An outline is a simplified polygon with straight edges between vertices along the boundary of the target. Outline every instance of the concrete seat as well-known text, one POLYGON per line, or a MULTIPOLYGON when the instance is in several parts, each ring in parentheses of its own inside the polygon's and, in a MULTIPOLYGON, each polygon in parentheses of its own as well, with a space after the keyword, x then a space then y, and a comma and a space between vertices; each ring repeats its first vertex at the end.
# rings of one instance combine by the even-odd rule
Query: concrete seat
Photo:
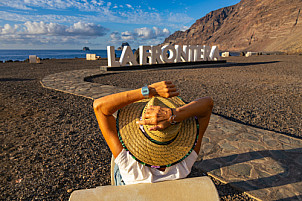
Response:
POLYGON ((74 191, 71 195, 69 200, 72 201, 136 201, 147 200, 168 201, 179 201, 177 200, 194 201, 198 200, 205 201, 218 201, 219 197, 215 186, 209 177, 202 177, 188 178, 184 179, 147 184, 137 184, 121 186, 102 186, 91 189, 81 190, 74 191))
POLYGON ((111 164, 111 186, 102 186, 91 189, 79 190, 73 192, 70 197, 70 201, 127 201, 139 201, 143 200, 146 201, 150 200, 169 201, 169 200, 174 201, 183 200, 188 201, 192 200, 211 201, 218 201, 219 199, 218 193, 216 188, 214 184, 209 177, 206 176, 202 177, 188 178, 170 181, 161 182, 155 183, 126 185, 124 186, 114 186, 113 172, 114 168, 114 157, 112 157, 111 164))

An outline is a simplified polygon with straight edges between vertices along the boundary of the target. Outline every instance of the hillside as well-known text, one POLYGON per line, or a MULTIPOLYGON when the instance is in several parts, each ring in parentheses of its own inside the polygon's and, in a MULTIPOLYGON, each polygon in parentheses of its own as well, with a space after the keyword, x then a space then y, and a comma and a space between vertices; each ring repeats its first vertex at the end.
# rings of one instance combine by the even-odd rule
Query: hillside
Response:
POLYGON ((237 51, 242 51, 246 50, 253 51, 282 51, 294 53, 295 52, 302 52, 302 0, 243 0, 235 5, 223 8, 209 13, 205 16, 197 20, 187 31, 177 31, 165 39, 164 43, 179 44, 193 44, 218 45, 220 50, 237 51))

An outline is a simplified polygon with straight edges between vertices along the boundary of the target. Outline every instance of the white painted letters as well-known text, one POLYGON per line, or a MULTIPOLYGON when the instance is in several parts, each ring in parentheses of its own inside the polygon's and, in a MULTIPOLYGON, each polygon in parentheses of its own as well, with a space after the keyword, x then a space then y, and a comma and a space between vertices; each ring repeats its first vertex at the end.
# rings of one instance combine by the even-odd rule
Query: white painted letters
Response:
POLYGON ((220 59, 218 47, 216 46, 212 46, 212 48, 209 56, 210 60, 219 60, 220 59))
POLYGON ((120 64, 121 66, 125 66, 128 63, 132 65, 138 65, 138 64, 133 54, 132 50, 130 46, 124 46, 121 57, 120 58, 120 64))
POLYGON ((107 46, 107 52, 108 62, 108 66, 113 67, 119 67, 120 65, 121 64, 117 61, 115 61, 115 50, 114 46, 107 46))
POLYGON ((211 47, 209 46, 204 45, 203 47, 204 51, 204 58, 203 56, 204 61, 209 61, 210 60, 209 56, 211 51, 211 47))
POLYGON ((149 51, 151 50, 151 46, 139 46, 140 64, 142 65, 146 65, 147 63, 147 59, 149 56, 149 58, 151 57, 151 53, 149 51))
POLYGON ((163 63, 162 59, 161 58, 161 51, 162 53, 160 46, 151 46, 151 60, 150 64, 157 64, 155 63, 159 64, 163 63))
POLYGON ((183 61, 183 62, 187 62, 188 60, 188 46, 186 45, 183 46, 179 45, 175 45, 176 53, 176 59, 174 61, 175 63, 183 61))
MULTIPOLYGON (((220 59, 218 47, 213 45, 212 47, 204 45, 203 46, 199 45, 175 45, 175 47, 171 45, 166 45, 161 48, 160 46, 139 46, 139 61, 140 65, 155 64, 169 63, 186 62, 209 61, 218 60, 220 59)), ((124 66, 128 64, 133 65, 138 65, 137 61, 133 54, 133 52, 130 46, 124 46, 121 56, 120 61, 115 61, 115 53, 114 46, 107 46, 108 66, 111 67, 115 67, 124 66)))
POLYGON ((166 45, 162 47, 161 50, 162 50, 161 55, 161 59, 166 63, 173 63, 176 57, 176 52, 175 48, 171 45, 166 45))

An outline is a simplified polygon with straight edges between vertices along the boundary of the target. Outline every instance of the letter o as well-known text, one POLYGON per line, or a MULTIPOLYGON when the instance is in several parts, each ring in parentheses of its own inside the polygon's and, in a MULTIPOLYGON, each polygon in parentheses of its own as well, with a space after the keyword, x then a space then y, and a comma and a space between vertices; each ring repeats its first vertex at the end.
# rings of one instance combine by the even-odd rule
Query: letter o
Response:
POLYGON ((161 58, 165 63, 173 63, 176 58, 177 54, 176 56, 176 49, 171 45, 166 45, 161 48, 162 49, 161 58), (170 54, 168 58, 167 53, 169 50, 169 54, 170 54))

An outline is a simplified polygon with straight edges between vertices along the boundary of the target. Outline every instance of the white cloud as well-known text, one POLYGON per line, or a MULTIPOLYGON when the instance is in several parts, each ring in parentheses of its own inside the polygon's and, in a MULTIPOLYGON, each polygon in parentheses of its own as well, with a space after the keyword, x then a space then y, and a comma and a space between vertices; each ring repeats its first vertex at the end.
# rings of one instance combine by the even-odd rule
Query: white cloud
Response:
POLYGON ((92 0, 91 3, 98 6, 102 6, 104 3, 104 1, 98 0, 100 1, 94 0, 92 0))
POLYGON ((185 31, 191 27, 188 26, 184 26, 180 28, 180 31, 185 31))
POLYGON ((168 21, 171 22, 178 23, 176 22, 187 23, 193 20, 193 18, 189 17, 187 14, 183 13, 173 13, 171 12, 168 16, 168 21))
POLYGON ((137 6, 135 7, 129 4, 120 5, 116 4, 112 5, 112 2, 105 2, 101 0, 65 0, 67 1, 59 0, 24 0, 6 1, 0 0, 0 6, 8 8, 13 8, 13 10, 7 11, 0 11, 0 20, 24 22, 29 21, 40 21, 58 23, 66 22, 67 23, 73 23, 79 21, 99 23, 100 22, 106 22, 130 24, 143 24, 173 27, 180 27, 192 21, 191 17, 184 13, 175 13, 159 12, 152 8, 137 6), (41 8, 48 10, 50 14, 43 14, 40 10, 41 8), (59 14, 62 10, 67 11, 66 14, 59 14), (52 10, 59 10, 59 12, 51 11, 52 10), (72 13, 75 8, 77 11, 72 13), (29 12, 26 10, 32 10, 29 12), (91 12, 88 15, 87 12, 91 12))
POLYGON ((67 32, 72 35, 77 35, 94 36, 103 36, 107 33, 108 29, 103 27, 100 25, 96 25, 92 23, 88 23, 79 22, 75 23, 70 28, 66 29, 67 32))
POLYGON ((104 36, 108 31, 109 30, 105 28, 100 25, 96 25, 92 23, 88 23, 78 22, 69 27, 68 26, 55 23, 50 23, 48 24, 44 22, 31 22, 27 21, 29 22, 24 23, 24 30, 25 30, 22 34, 41 35, 45 35, 66 36, 104 36))
POLYGON ((170 31, 167 28, 161 29, 157 27, 150 28, 146 27, 141 27, 143 28, 139 28, 132 30, 134 31, 127 31, 120 33, 116 31, 110 34, 111 40, 110 42, 119 45, 123 42, 127 41, 128 42, 137 46, 142 44, 147 45, 156 45, 162 42, 165 36, 166 37, 170 35, 170 31))
POLYGON ((106 37, 107 42, 133 41, 138 44, 157 44, 170 34, 168 29, 178 30, 192 20, 186 13, 172 13, 172 11, 158 11, 152 7, 135 5, 132 3, 128 4, 119 2, 112 3, 104 0, 13 0, 0 0, 0 7, 5 9, 0 10, 0 43, 8 43, 11 41, 19 41, 35 43, 37 41, 45 43, 48 41, 60 41, 63 43, 80 41, 83 42, 85 37, 89 37, 90 42, 92 37, 97 41, 109 31, 98 24, 105 22, 115 24, 111 27, 115 27, 118 23, 126 25, 135 24, 143 28, 134 29, 121 32, 115 32, 110 34, 111 40, 106 37), (10 25, 3 25, 10 22, 10 25), (156 27, 147 28, 155 25, 156 27), (163 29, 158 27, 167 27, 163 29), (10 32, 11 34, 5 34, 10 32))
POLYGON ((130 4, 126 4, 127 7, 131 9, 134 9, 130 4))
POLYGON ((115 31, 117 32, 112 32, 110 35, 110 37, 113 42, 118 41, 122 40, 121 39, 121 36, 119 32, 115 31))
POLYGON ((145 39, 154 39, 160 37, 166 37, 170 35, 170 34, 169 30, 165 28, 163 29, 162 30, 157 27, 153 27, 152 29, 150 28, 145 27, 141 28, 138 28, 134 30, 134 34, 135 34, 139 37, 145 39))
POLYGON ((156 27, 153 27, 153 31, 154 30, 157 37, 168 37, 170 35, 170 31, 166 28, 162 29, 162 30, 156 27))
POLYGON ((14 8, 14 9, 25 10, 32 10, 32 8, 28 7, 24 1, 20 0, 16 0, 14 1, 0 1, 0 6, 14 8))
POLYGON ((65 32, 66 28, 66 26, 57 24, 55 23, 51 23, 47 24, 41 21, 42 22, 29 22, 29 21, 25 23, 24 26, 25 31, 23 33, 19 33, 22 34, 41 35, 61 35, 65 32))
POLYGON ((156 37, 156 34, 152 29, 145 27, 141 28, 138 28, 134 30, 134 34, 141 38, 147 39, 151 39, 156 37))
POLYGON ((94 11, 101 12, 105 9, 111 6, 111 2, 104 3, 104 1, 100 0, 93 0, 89 1, 85 0, 77 1, 79 0, 69 0, 65 1, 61 0, 17 0, 13 1, 2 1, 0 2, 0 6, 3 6, 17 9, 22 10, 31 10, 35 9, 36 10, 40 8, 49 9, 60 10, 62 9, 75 8, 81 11, 94 11))
POLYGON ((42 43, 42 44, 55 42, 56 41, 62 43, 79 43, 85 41, 89 39, 100 37, 105 35, 109 31, 108 29, 96 24, 90 23, 77 22, 70 26, 54 23, 36 22, 32 22, 28 21, 23 24, 12 26, 6 23, 2 28, 0 25, 0 43, 11 43, 13 44, 18 42, 21 43, 31 43, 33 44, 42 43))
POLYGON ((7 34, 12 34, 16 33, 19 27, 18 25, 10 26, 12 25, 6 24, 5 24, 3 28, 0 26, 0 33, 2 33, 6 35, 7 34))
POLYGON ((134 9, 136 10, 126 11, 122 11, 118 12, 118 14, 121 18, 121 23, 132 24, 148 24, 155 25, 153 24, 161 25, 165 24, 163 19, 164 19, 160 13, 152 12, 146 12, 141 9, 134 9))
POLYGON ((40 21, 58 23, 70 23, 80 21, 88 21, 88 19, 96 16, 84 16, 78 17, 74 16, 54 15, 52 14, 48 15, 22 14, 18 14, 4 11, 0 11, 0 20, 11 21, 19 22, 34 21, 40 21))
POLYGON ((127 32, 122 32, 121 34, 121 38, 124 40, 134 40, 135 34, 131 33, 133 32, 125 31, 127 32))
POLYGON ((111 13, 103 13, 99 15, 84 15, 78 16, 58 15, 51 14, 47 15, 29 14, 18 14, 4 11, 0 11, 0 20, 7 21, 21 22, 34 21, 38 21, 57 23, 72 24, 79 21, 86 22, 92 22, 96 23, 105 22, 116 21, 120 21, 120 19, 115 16, 110 14, 111 13))

